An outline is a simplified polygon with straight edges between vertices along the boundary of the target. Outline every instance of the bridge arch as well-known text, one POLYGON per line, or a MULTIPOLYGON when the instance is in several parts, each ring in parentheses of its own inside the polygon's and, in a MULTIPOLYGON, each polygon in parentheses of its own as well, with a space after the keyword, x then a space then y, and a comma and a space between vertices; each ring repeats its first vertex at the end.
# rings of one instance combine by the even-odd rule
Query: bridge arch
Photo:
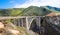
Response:
POLYGON ((40 29, 37 22, 36 23, 36 19, 34 19, 31 23, 29 30, 31 30, 36 33, 39 33, 40 35, 40 29))

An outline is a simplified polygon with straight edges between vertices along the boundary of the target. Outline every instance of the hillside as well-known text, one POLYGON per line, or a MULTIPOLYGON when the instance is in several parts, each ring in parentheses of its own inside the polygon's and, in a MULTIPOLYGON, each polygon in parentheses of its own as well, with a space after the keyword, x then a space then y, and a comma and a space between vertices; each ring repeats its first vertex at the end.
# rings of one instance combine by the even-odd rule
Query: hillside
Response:
POLYGON ((0 9, 0 16, 44 16, 50 13, 51 13, 51 11, 47 9, 43 6, 39 7, 35 6, 31 6, 27 8, 18 8, 6 9, 0 9))
POLYGON ((27 8, 18 8, 6 9, 0 9, 0 16, 44 16, 52 12, 59 13, 60 13, 60 8, 49 6, 41 6, 39 7, 35 6, 31 6, 27 8))
POLYGON ((44 16, 53 12, 54 13, 60 13, 60 8, 49 6, 41 6, 39 7, 35 6, 31 6, 27 8, 18 8, 6 9, 0 9, 0 16, 44 16))
POLYGON ((23 8, 14 8, 10 9, 0 9, 0 16, 18 16, 18 14, 19 14, 25 9, 23 8))
POLYGON ((46 8, 52 11, 59 12, 60 12, 60 8, 50 6, 46 6, 46 8))
POLYGON ((43 7, 31 6, 23 10, 22 15, 25 16, 43 16, 51 12, 43 7))

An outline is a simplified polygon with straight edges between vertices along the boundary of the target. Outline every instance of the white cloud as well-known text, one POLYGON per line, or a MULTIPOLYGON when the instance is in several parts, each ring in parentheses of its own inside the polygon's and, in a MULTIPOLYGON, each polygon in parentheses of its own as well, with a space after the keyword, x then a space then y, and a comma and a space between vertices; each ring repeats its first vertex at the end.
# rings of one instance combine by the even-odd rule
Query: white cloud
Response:
POLYGON ((18 3, 14 5, 14 8, 25 8, 31 6, 44 6, 48 5, 56 7, 60 7, 60 0, 29 0, 25 2, 26 3, 20 4, 18 3))

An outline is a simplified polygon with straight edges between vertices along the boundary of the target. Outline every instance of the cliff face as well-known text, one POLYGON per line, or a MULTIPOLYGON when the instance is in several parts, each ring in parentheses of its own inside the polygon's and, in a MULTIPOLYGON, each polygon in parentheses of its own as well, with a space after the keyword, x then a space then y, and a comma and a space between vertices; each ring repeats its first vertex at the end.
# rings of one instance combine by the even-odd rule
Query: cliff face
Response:
MULTIPOLYGON (((45 35, 60 35, 60 28, 59 30, 60 26, 59 27, 60 23, 60 16, 55 16, 51 17, 44 17, 43 21, 42 25, 43 23, 42 27, 43 27, 45 31, 45 35)), ((44 32, 43 31, 43 33, 44 33, 44 32)))
POLYGON ((39 34, 40 35, 60 35, 60 16, 56 16, 50 17, 51 16, 46 16, 44 17, 40 17, 41 19, 40 24, 40 28, 38 25, 35 21, 32 22, 30 30, 31 30, 39 34))

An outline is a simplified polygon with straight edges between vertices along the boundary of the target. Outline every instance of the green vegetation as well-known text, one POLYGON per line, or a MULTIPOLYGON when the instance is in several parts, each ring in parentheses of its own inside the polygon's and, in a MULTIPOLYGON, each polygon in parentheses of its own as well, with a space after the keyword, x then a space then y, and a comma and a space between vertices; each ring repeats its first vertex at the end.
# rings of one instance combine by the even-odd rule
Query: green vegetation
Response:
POLYGON ((60 8, 49 6, 44 7, 48 10, 55 12, 60 12, 60 8))
POLYGON ((0 12, 0 16, 18 16, 18 14, 20 14, 23 10, 25 8, 19 8, 21 9, 17 8, 12 8, 14 9, 1 9, 0 12))
POLYGON ((31 6, 27 8, 18 8, 6 9, 0 9, 0 16, 44 16, 50 13, 51 13, 51 11, 45 8, 47 7, 43 6, 39 7, 35 6, 31 6))

